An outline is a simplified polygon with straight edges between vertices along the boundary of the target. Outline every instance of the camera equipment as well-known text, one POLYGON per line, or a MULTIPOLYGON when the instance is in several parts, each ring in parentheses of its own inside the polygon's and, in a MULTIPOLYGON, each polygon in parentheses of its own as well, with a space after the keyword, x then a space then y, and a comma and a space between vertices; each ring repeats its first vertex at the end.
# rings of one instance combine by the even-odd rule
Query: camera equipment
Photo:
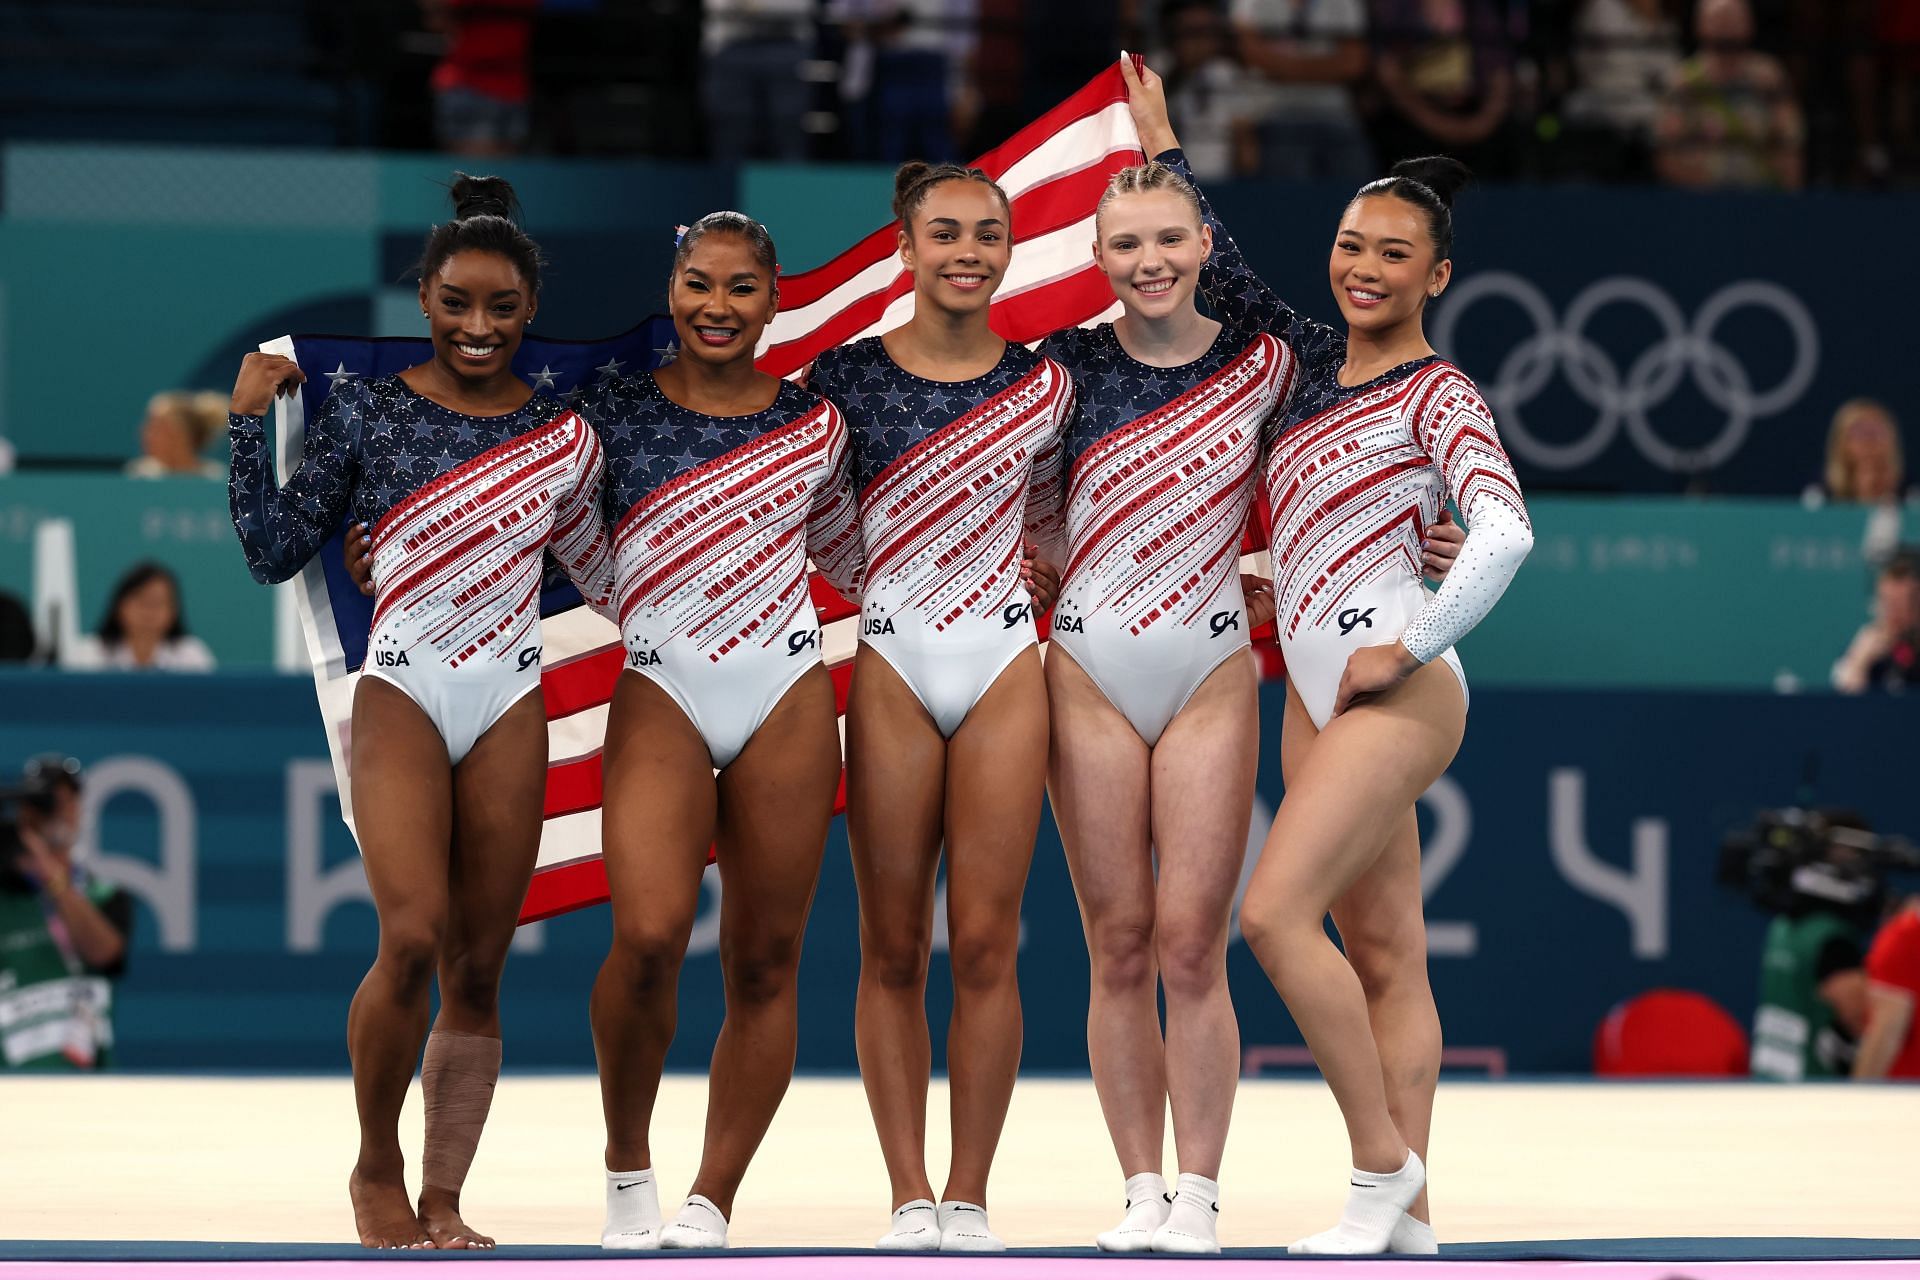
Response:
POLYGON ((53 789, 51 781, 31 777, 19 784, 0 788, 0 892, 32 892, 32 885, 16 866, 16 861, 25 850, 19 835, 22 812, 30 811, 42 817, 50 816, 53 810, 53 789))
POLYGON ((1743 891, 1755 905, 1770 914, 1797 916, 1819 911, 1839 915, 1868 933, 1878 925, 1886 898, 1889 872, 1920 871, 1920 847, 1900 837, 1875 835, 1858 815, 1846 811, 1787 808, 1761 811, 1751 825, 1728 834, 1721 848, 1717 879, 1721 885, 1743 891))

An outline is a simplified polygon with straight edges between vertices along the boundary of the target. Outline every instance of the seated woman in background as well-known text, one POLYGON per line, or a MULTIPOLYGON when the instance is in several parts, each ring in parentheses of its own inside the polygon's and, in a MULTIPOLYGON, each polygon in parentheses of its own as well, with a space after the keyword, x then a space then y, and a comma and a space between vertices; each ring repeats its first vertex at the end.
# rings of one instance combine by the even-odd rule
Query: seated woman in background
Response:
POLYGON ((224 481, 227 467, 199 456, 226 425, 226 397, 216 392, 167 391, 151 397, 141 429, 141 456, 126 463, 125 474, 139 479, 188 475, 224 481))
POLYGON ((1897 504, 1907 499, 1903 451, 1897 420, 1887 405, 1871 398, 1857 397, 1842 404, 1834 414, 1829 430, 1822 483, 1809 487, 1806 496, 1811 506, 1825 501, 1871 504, 1897 504))
POLYGON ((75 670, 118 670, 209 671, 215 666, 213 655, 203 642, 189 633, 184 618, 177 579, 169 569, 154 561, 143 561, 130 568, 115 585, 96 633, 81 637, 72 652, 64 656, 62 665, 75 670))

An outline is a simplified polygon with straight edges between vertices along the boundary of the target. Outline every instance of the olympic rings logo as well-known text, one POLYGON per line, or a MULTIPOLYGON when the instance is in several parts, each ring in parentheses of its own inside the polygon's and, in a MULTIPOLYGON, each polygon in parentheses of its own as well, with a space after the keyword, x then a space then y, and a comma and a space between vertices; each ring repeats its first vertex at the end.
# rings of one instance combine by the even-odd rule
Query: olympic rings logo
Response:
POLYGON ((1524 312, 1536 332, 1510 350, 1491 379, 1477 381, 1495 413, 1503 439, 1516 454, 1541 467, 1565 471, 1590 463, 1608 449, 1623 428, 1646 460, 1668 471, 1691 474, 1723 464, 1740 449, 1754 421, 1790 409, 1806 393, 1816 374, 1820 354, 1818 329, 1808 309, 1791 291, 1765 280, 1742 280, 1723 286, 1704 302, 1690 325, 1671 296, 1661 286, 1639 277, 1617 276, 1594 281, 1575 297, 1560 324, 1546 295, 1527 279, 1509 272, 1486 272, 1457 283, 1433 318, 1432 337, 1437 350, 1453 352, 1455 327, 1476 302, 1505 298, 1524 312), (1728 315, 1745 307, 1772 311, 1790 332, 1794 350, 1790 365, 1773 386, 1758 391, 1739 356, 1716 339, 1716 331, 1728 315), (1647 414, 1669 398, 1688 375, 1704 398, 1727 416, 1712 439, 1699 446, 1677 447, 1660 438, 1647 414), (1598 416, 1583 437, 1562 443, 1541 440, 1528 428, 1520 409, 1546 389, 1557 371, 1598 416), (1654 318, 1663 335, 1622 370, 1612 354, 1584 333, 1597 311, 1613 305, 1638 305, 1654 318))

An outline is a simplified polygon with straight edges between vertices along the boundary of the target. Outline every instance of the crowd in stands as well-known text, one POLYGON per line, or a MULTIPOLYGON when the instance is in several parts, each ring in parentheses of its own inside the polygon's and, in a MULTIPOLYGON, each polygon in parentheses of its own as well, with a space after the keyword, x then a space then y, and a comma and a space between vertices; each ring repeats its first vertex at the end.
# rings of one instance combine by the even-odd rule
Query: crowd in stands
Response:
MULTIPOLYGON (((1544 179, 1657 181, 1694 188, 1877 185, 1920 178, 1913 127, 1920 27, 1902 0, 1118 0, 1027 6, 996 0, 707 0, 695 39, 698 86, 680 87, 704 106, 704 131, 679 127, 650 150, 733 159, 938 159, 981 151, 1087 78, 1121 46, 1150 51, 1165 75, 1176 120, 1200 176, 1358 179, 1402 155, 1446 150, 1484 175, 1544 179)), ((568 5, 563 17, 531 0, 432 0, 425 6, 445 52, 432 74, 441 146, 469 148, 482 117, 499 121, 485 148, 580 138, 579 122, 539 121, 550 105, 536 93, 544 24, 608 21, 616 5, 568 5)))
MULTIPOLYGON (((1490 177, 1675 183, 1691 187, 1910 186, 1920 183, 1920 7, 1909 0, 1048 0, 716 0, 670 6, 633 0, 342 0, 293 6, 269 0, 73 0, 42 7, 0 58, 13 90, 0 107, 9 136, 284 142, 458 151, 890 162, 977 154, 1068 94, 1124 48, 1151 53, 1169 83, 1179 126, 1203 175, 1354 178, 1406 153, 1448 150, 1490 177), (242 112, 221 94, 243 93, 257 109, 242 112), (99 74, 105 52, 119 70, 99 74)), ((0 0, 1 22, 23 0, 0 0)))

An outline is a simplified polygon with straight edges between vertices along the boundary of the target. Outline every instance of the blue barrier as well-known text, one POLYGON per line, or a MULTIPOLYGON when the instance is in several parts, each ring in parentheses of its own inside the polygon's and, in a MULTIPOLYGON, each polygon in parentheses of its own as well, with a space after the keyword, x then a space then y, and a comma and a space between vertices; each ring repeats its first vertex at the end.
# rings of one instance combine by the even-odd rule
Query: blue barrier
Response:
MULTIPOLYGON (((1712 882, 1719 839, 1758 808, 1801 800, 1806 778, 1817 775, 1818 801, 1856 806, 1887 830, 1920 833, 1920 794, 1891 762, 1911 757, 1912 706, 1901 699, 1506 691, 1477 689, 1461 758, 1422 805, 1432 975, 1450 1045, 1487 1066, 1547 1073, 1587 1069, 1593 1030, 1615 1000, 1658 984, 1699 988, 1746 1019, 1753 1008, 1763 918, 1712 882)), ((346 1005, 374 949, 374 920, 349 838, 339 821, 310 683, 295 677, 87 677, 0 674, 0 761, 56 747, 86 760, 103 868, 140 895, 139 933, 116 1013, 123 1065, 175 1069, 343 1070, 346 1005)), ((609 931, 604 907, 527 929, 507 970, 504 1016, 510 1063, 590 1070, 587 995, 609 931)), ((1022 916, 1027 1069, 1083 1071, 1087 964, 1063 855, 1047 820, 1022 916)), ((850 1072, 857 921, 843 828, 836 824, 802 962, 801 1069, 850 1072)), ((721 1015, 711 891, 684 976, 675 1068, 703 1066, 721 1015)), ((1283 1008, 1236 934, 1229 967, 1247 1048, 1299 1044, 1283 1008)), ((1261 768, 1260 829, 1281 791, 1275 748, 1282 689, 1268 684, 1262 694, 1268 737, 1261 768)), ((938 1051, 948 1013, 945 970, 937 956, 930 1005, 938 1051)))

